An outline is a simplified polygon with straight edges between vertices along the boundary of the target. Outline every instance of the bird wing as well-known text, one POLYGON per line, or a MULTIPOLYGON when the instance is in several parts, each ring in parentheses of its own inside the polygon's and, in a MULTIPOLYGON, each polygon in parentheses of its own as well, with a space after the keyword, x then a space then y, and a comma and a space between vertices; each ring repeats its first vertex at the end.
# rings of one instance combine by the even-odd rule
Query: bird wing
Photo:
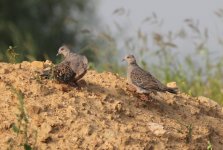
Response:
POLYGON ((130 77, 132 81, 133 84, 141 88, 148 90, 158 90, 158 91, 163 89, 165 86, 153 76, 148 72, 145 71, 139 67, 135 67, 131 72, 130 77))
POLYGON ((63 62, 55 66, 53 74, 54 74, 54 76, 58 81, 66 83, 72 81, 74 79, 76 74, 73 71, 70 67, 70 63, 68 62, 63 62))
POLYGON ((70 62, 70 66, 75 73, 76 73, 76 77, 79 78, 80 78, 86 73, 88 66, 88 61, 86 57, 85 56, 77 55, 79 54, 74 54, 72 53, 69 57, 65 58, 64 62, 65 61, 66 61, 70 62))

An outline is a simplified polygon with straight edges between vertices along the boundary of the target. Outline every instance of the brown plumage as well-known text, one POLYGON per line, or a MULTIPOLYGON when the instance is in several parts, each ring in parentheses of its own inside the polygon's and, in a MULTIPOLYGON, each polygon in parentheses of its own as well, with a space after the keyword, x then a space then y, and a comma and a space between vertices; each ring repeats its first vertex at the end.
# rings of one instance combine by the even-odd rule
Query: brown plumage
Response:
POLYGON ((64 60, 54 68, 54 76, 56 79, 57 80, 63 83, 67 83, 74 86, 78 86, 77 81, 81 79, 86 73, 88 68, 88 61, 86 57, 72 52, 70 50, 67 46, 63 46, 59 48, 57 56, 58 55, 60 54, 64 56, 64 60))
POLYGON ((82 78, 86 73, 88 68, 88 61, 86 57, 72 52, 70 50, 67 46, 63 46, 59 48, 57 56, 58 55, 60 54, 64 56, 64 60, 61 62, 62 64, 67 62, 70 64, 68 64, 69 66, 73 71, 76 75, 75 76, 75 77, 74 81, 76 82, 82 78))
POLYGON ((135 58, 133 55, 129 55, 124 58, 128 63, 127 74, 127 78, 128 82, 136 88, 137 92, 137 93, 141 93, 158 92, 164 92, 168 91, 168 92, 176 94, 177 92, 177 88, 170 88, 163 84, 148 72, 147 72, 141 68, 140 68, 136 62, 135 58))
POLYGON ((74 82, 76 74, 72 69, 71 70, 70 63, 68 62, 65 62, 61 63, 55 66, 53 70, 54 77, 60 82, 69 84, 73 82, 74 82))

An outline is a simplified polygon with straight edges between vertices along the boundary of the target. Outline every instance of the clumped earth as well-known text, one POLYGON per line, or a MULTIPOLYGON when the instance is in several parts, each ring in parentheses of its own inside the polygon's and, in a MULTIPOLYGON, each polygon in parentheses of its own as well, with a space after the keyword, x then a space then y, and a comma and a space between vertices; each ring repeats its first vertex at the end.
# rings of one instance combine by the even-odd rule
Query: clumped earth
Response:
POLYGON ((42 62, 33 61, 35 62, 23 62, 20 64, 14 64, 0 63, 0 145, 0 149, 8 149, 10 138, 17 142, 13 144, 14 149, 24 149, 18 144, 24 136, 16 135, 11 128, 13 123, 17 124, 18 117, 15 115, 19 113, 17 96, 11 91, 11 86, 24 93, 24 100, 26 112, 28 115, 28 142, 31 146, 41 150, 52 150, 59 149, 63 150, 70 149, 123 149, 168 150, 178 149, 183 150, 191 149, 202 150, 212 147, 215 150, 219 150, 223 149, 223 108, 215 102, 205 97, 192 97, 186 94, 182 93, 175 95, 168 93, 146 96, 140 96, 131 91, 124 78, 109 72, 98 73, 90 69, 80 83, 81 89, 76 89, 67 85, 61 84, 51 79, 43 79, 39 78, 39 72, 50 65, 50 61, 42 62))

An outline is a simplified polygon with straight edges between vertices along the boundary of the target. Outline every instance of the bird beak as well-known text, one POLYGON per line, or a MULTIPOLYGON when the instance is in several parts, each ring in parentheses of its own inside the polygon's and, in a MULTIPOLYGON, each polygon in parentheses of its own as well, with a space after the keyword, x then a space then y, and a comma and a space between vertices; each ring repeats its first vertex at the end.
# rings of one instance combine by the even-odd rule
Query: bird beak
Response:
POLYGON ((60 54, 58 53, 55 55, 58 56, 60 54))

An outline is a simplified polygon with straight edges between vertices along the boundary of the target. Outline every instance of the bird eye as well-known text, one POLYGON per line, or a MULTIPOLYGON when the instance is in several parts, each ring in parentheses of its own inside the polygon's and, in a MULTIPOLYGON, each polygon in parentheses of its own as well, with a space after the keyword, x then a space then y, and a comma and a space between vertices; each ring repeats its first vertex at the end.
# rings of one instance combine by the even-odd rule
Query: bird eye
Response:
POLYGON ((62 52, 64 49, 65 48, 61 48, 62 52))
POLYGON ((128 55, 127 58, 130 58, 128 55))

